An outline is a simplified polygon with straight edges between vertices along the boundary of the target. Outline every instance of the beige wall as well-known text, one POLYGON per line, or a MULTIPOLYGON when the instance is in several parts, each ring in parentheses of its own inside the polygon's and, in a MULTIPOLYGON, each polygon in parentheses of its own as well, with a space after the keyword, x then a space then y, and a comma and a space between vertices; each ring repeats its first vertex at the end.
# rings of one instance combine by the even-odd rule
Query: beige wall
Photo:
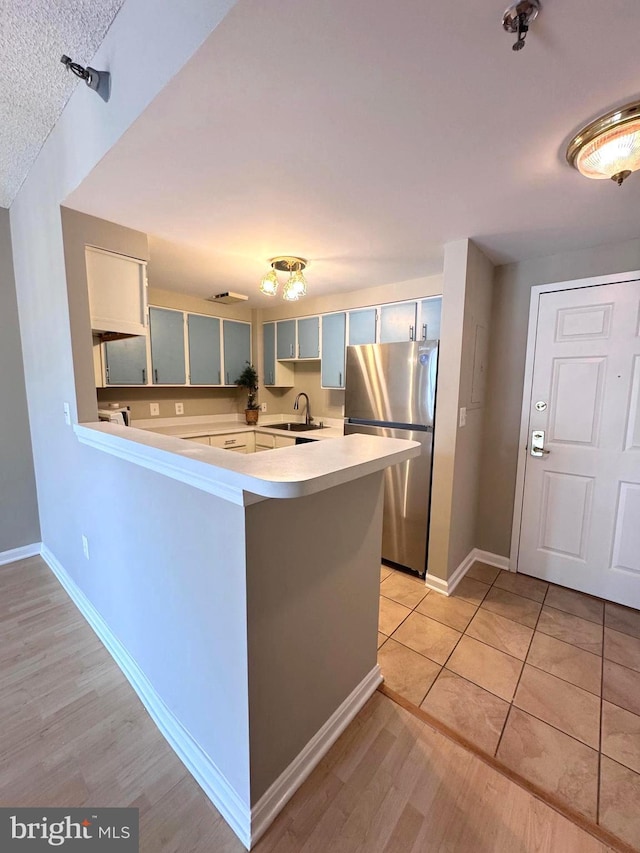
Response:
POLYGON ((148 247, 146 234, 61 206, 61 215, 70 328, 78 418, 79 422, 89 422, 97 420, 92 338, 85 256, 85 246, 90 245, 143 260, 148 260, 148 247))
POLYGON ((383 494, 383 473, 378 473, 296 500, 267 500, 246 507, 247 597, 251 765, 251 802, 253 806, 352 691, 376 666, 379 576, 383 494))
POLYGON ((503 556, 509 556, 510 547, 523 387, 531 286, 640 269, 640 238, 506 265, 496 269, 489 363, 487 416, 482 454, 481 486, 478 523, 478 547, 503 556))
POLYGON ((476 348, 476 329, 483 326, 489 333, 493 278, 493 265, 470 240, 461 240, 445 245, 444 288, 438 385, 428 574, 445 582, 477 544, 477 521, 480 484, 480 467, 485 404, 471 402, 471 394, 476 348), (466 406, 466 426, 459 427, 459 410, 466 406))
MULTIPOLYGON (((144 260, 149 260, 148 240, 145 234, 62 206, 61 210, 75 378, 79 421, 96 420, 96 400, 92 353, 93 339, 91 334, 85 256, 85 245, 90 245, 144 260)), ((117 403, 130 406, 133 419, 150 418, 150 402, 160 403, 160 417, 175 417, 175 402, 183 402, 185 416, 235 414, 244 410, 245 394, 239 389, 184 388, 106 388, 97 390, 97 404, 117 403)), ((154 288, 150 271, 148 298, 150 304, 226 318, 251 321, 251 310, 244 304, 221 305, 193 296, 154 288)))
POLYGON ((34 471, 20 337, 12 255, 9 212, 0 207, 0 398, 2 402, 0 409, 0 553, 40 542, 40 533, 34 471))

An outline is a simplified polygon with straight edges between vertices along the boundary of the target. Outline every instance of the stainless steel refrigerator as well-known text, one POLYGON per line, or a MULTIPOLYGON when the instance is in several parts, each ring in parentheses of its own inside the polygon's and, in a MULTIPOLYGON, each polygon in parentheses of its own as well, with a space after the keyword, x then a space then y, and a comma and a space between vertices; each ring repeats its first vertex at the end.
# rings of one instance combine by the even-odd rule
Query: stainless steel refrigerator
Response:
POLYGON ((385 486, 382 558, 424 575, 426 571, 429 529, 433 440, 435 420, 435 398, 437 377, 438 341, 413 342, 351 346, 347 347, 345 406, 345 434, 361 433, 417 441, 422 447, 420 456, 386 469, 385 486))

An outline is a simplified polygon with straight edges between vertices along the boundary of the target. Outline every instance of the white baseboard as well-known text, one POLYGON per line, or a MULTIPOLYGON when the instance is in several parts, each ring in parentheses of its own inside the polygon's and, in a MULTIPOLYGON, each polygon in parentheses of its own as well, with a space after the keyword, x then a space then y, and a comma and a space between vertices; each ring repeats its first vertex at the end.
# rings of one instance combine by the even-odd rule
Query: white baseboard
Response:
POLYGON ((165 704, 134 659, 113 633, 102 617, 82 591, 75 583, 54 555, 46 546, 42 546, 42 556, 73 601, 113 658, 133 688, 163 736, 244 845, 249 848, 251 840, 251 812, 248 804, 243 801, 214 763, 165 704))
POLYGON ((514 571, 516 570, 511 568, 510 558, 479 549, 474 549, 475 560, 486 563, 490 565, 505 571, 514 571))
POLYGON ((41 552, 41 543, 34 543, 29 545, 20 547, 2 552, 0 552, 0 566, 39 555, 41 552))
POLYGON ((251 845, 254 846, 295 792, 311 773, 340 735, 361 709, 383 680, 379 666, 375 666, 337 709, 297 756, 265 793, 251 811, 251 845))
POLYGON ((426 586, 435 591, 448 596, 452 594, 456 587, 471 567, 475 561, 483 562, 503 570, 510 570, 510 562, 509 558, 489 552, 474 548, 454 571, 447 581, 426 574, 425 581, 426 586))

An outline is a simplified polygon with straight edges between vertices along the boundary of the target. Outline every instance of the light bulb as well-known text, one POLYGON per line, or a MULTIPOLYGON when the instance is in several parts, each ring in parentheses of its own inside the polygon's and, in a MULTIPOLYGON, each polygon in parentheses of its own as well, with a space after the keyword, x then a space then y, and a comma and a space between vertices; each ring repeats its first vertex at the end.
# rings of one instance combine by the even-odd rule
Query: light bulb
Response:
POLYGON ((299 289, 296 285, 294 281, 293 273, 285 285, 283 292, 283 299, 290 301, 295 301, 299 299, 301 295, 299 289))
POLYGON ((277 292, 279 284, 275 269, 271 269, 261 280, 260 291, 265 294, 271 296, 275 296, 277 292))

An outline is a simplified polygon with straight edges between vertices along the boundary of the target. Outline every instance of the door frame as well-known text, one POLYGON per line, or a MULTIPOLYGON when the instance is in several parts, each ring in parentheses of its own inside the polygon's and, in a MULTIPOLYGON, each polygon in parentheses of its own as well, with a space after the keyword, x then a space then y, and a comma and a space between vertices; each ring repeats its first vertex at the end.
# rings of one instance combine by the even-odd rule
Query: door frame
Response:
POLYGON ((558 282, 532 286, 530 304, 525 367, 518 448, 517 468, 509 564, 509 571, 517 572, 520 543, 528 440, 529 434, 530 402, 532 391, 535 356, 535 345, 538 328, 539 302, 542 294, 640 280, 640 270, 621 273, 558 282))

